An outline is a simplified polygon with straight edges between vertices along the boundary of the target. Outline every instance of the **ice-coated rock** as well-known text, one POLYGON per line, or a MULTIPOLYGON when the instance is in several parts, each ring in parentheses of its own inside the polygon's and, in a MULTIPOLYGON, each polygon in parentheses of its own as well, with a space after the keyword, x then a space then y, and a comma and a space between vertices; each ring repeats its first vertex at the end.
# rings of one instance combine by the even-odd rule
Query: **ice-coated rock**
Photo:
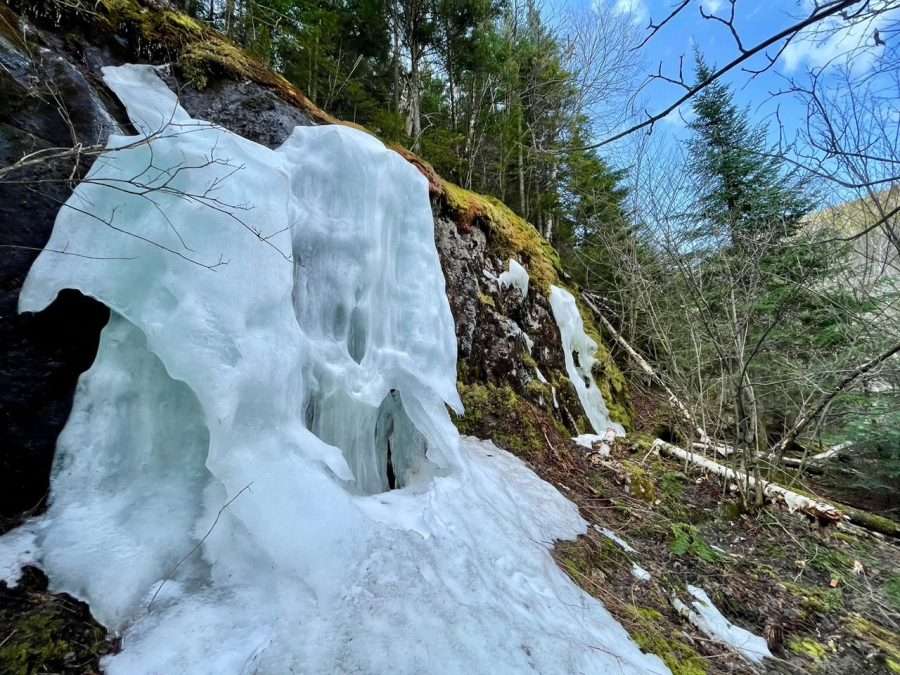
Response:
POLYGON ((189 116, 148 66, 106 68, 105 81, 124 103, 140 137, 116 137, 58 215, 49 248, 88 255, 40 255, 20 295, 22 311, 39 311, 66 287, 98 299, 112 309, 95 362, 79 383, 71 416, 58 442, 49 512, 0 542, 0 561, 34 560, 46 570, 54 587, 85 599, 105 626, 123 633, 122 651, 103 662, 108 673, 421 673, 667 672, 659 658, 643 654, 601 605, 574 585, 549 556, 552 539, 577 536, 586 526, 574 505, 515 458, 489 443, 459 438, 445 407, 461 407, 456 390, 456 342, 435 247, 426 181, 411 165, 363 132, 336 126, 299 128, 275 151, 189 116))
POLYGON ((508 270, 500 274, 498 281, 501 288, 509 287, 515 288, 520 292, 523 299, 527 298, 529 285, 529 276, 527 270, 519 263, 511 257, 508 262, 508 270))
POLYGON ((611 431, 616 435, 624 436, 624 430, 621 425, 610 420, 608 410, 602 394, 594 380, 591 368, 596 361, 594 357, 598 345, 585 333, 583 321, 574 298, 568 291, 556 286, 551 287, 550 304, 560 332, 567 373, 576 391, 586 416, 590 422, 596 435, 605 436, 611 431))

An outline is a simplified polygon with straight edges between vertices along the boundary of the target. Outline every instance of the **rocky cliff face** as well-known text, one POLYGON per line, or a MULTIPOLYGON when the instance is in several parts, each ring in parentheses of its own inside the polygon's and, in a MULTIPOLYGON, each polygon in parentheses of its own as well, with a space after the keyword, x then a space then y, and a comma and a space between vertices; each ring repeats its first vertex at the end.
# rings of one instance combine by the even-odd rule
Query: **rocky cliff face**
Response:
MULTIPOLYGON (((0 218, 4 230, 0 335, 10 354, 0 372, 0 401, 6 437, 0 467, 0 514, 12 522, 28 510, 39 509, 46 494, 56 437, 66 420, 77 378, 91 363, 108 311, 100 304, 73 291, 60 296, 50 310, 39 315, 17 315, 16 303, 20 286, 37 252, 46 244, 57 211, 110 133, 129 130, 121 106, 100 81, 100 67, 140 61, 160 64, 188 112, 271 148, 281 144, 294 126, 335 122, 283 79, 262 68, 215 33, 164 6, 130 0, 103 0, 89 5, 47 2, 13 2, 0 8, 0 95, 5 103, 0 110, 0 167, 9 165, 30 153, 43 152, 56 159, 39 162, 0 180, 0 218)), ((435 232, 459 343, 459 386, 468 413, 456 421, 462 431, 492 439, 527 458, 546 451, 548 443, 566 442, 567 436, 591 431, 566 372, 560 338, 548 301, 550 284, 563 284, 556 254, 532 227, 499 202, 463 190, 439 178, 425 162, 401 150, 430 180, 435 221, 435 232), (511 258, 526 267, 531 279, 527 295, 498 283, 511 258)), ((593 337, 601 346, 595 375, 616 420, 629 424, 624 380, 594 330, 593 337)))

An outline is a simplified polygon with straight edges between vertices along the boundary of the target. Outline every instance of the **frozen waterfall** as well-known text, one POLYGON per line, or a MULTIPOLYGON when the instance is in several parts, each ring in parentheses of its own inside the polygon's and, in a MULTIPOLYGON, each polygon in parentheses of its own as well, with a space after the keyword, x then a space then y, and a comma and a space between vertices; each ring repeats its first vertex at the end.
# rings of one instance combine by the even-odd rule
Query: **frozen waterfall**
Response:
POLYGON ((585 333, 583 321, 574 297, 566 290, 552 285, 550 296, 551 308, 559 329, 563 348, 566 369, 584 411, 594 431, 594 435, 582 434, 578 438, 583 440, 591 437, 601 440, 609 433, 613 434, 612 438, 625 435, 624 429, 621 424, 611 421, 605 400, 595 381, 593 373, 597 343, 585 333))
POLYGON ((601 604, 571 583, 550 557, 552 541, 586 531, 576 507, 518 460, 487 442, 459 438, 446 409, 462 407, 456 389, 456 340, 436 249, 426 181, 412 165, 363 132, 339 126, 298 128, 275 152, 188 115, 150 66, 105 68, 105 81, 125 105, 140 136, 114 138, 59 214, 48 249, 35 262, 20 297, 22 311, 41 311, 66 287, 100 299, 113 310, 94 363, 79 381, 70 419, 59 439, 48 512, 0 541, 0 560, 34 560, 47 571, 52 587, 87 600, 100 622, 123 635, 122 651, 102 663, 109 673, 530 673, 667 673, 659 658, 643 654, 601 604))

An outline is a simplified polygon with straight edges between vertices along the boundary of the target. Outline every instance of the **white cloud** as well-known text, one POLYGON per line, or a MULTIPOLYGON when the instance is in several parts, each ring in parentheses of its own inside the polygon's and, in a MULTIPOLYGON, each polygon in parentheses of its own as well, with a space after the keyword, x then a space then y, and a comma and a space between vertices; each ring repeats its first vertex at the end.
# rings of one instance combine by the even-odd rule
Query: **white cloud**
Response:
POLYGON ((878 15, 873 19, 845 26, 843 18, 835 17, 827 20, 815 30, 800 35, 784 50, 783 57, 784 66, 788 73, 805 66, 816 69, 834 66, 849 65, 857 72, 864 72, 870 69, 883 51, 883 47, 875 45, 874 35, 876 30, 881 29, 900 18, 900 10, 891 10, 878 15))
POLYGON ((621 15, 627 15, 631 17, 633 22, 639 24, 645 24, 649 18, 649 11, 644 0, 615 0, 612 7, 614 14, 621 15))
POLYGON ((704 0, 703 5, 704 9, 709 13, 717 13, 721 8, 723 3, 722 0, 704 0))

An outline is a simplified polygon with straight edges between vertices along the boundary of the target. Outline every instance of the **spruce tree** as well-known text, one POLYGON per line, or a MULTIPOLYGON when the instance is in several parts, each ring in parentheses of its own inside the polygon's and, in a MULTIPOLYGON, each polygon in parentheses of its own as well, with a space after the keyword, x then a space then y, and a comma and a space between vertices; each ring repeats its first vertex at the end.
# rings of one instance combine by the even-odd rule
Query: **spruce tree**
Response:
MULTIPOLYGON (((720 82, 713 82, 693 99, 694 117, 689 126, 693 134, 688 143, 690 165, 697 187, 697 214, 702 225, 696 233, 702 237, 717 236, 726 237, 731 246, 741 249, 762 237, 769 241, 789 236, 795 232, 801 219, 812 207, 800 183, 787 169, 781 156, 768 152, 765 126, 752 124, 747 110, 738 107, 728 86, 720 82)), ((696 76, 699 83, 710 79, 712 71, 698 54, 696 68, 696 76)))

